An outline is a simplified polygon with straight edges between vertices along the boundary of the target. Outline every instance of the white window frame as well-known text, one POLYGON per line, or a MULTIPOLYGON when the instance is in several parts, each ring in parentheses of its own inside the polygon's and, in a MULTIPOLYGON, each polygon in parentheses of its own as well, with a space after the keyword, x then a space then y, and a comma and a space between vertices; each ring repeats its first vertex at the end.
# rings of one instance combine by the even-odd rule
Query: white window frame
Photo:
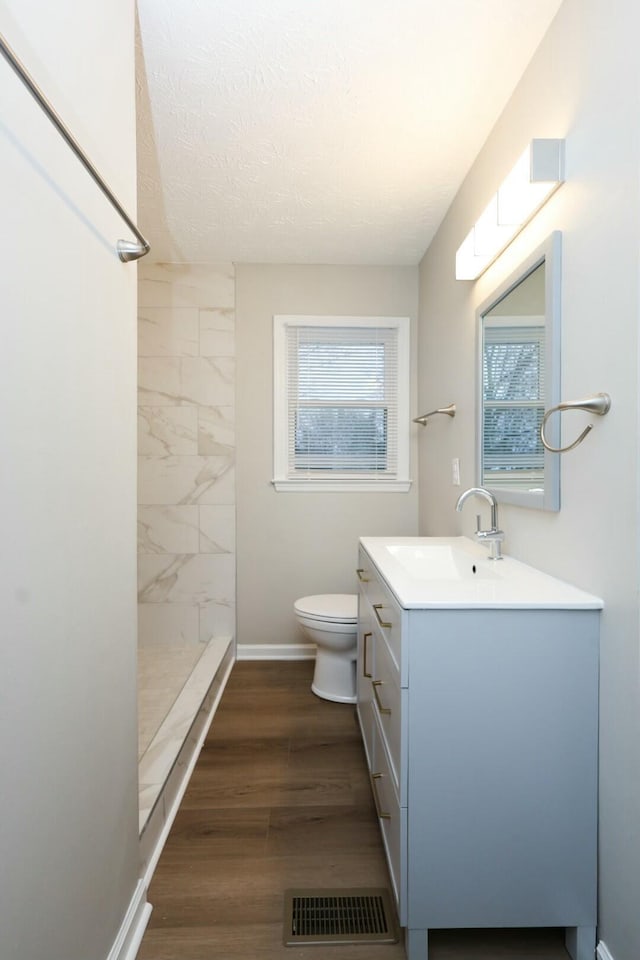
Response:
POLYGON ((274 441, 274 476, 272 482, 277 491, 317 492, 321 491, 352 492, 376 491, 381 492, 408 492, 411 486, 409 473, 410 435, 410 319, 406 317, 333 316, 275 315, 273 319, 274 375, 273 437, 274 441), (397 434, 397 472, 394 478, 361 476, 315 477, 291 476, 289 470, 287 329, 291 326, 366 327, 392 328, 397 330, 398 365, 397 376, 398 393, 397 398, 398 429, 397 434))

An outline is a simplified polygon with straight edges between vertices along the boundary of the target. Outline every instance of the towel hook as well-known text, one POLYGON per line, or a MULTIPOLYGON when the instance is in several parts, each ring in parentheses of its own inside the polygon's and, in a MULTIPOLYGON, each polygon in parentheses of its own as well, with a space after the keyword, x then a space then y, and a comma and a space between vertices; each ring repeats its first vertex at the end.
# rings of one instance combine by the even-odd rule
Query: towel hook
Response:
POLYGON ((451 403, 445 407, 436 409, 428 413, 414 419, 413 422, 421 424, 423 426, 427 425, 428 418, 436 414, 444 414, 450 417, 455 417, 456 411, 456 403, 451 403))
POLYGON ((555 412, 560 412, 565 410, 576 409, 602 416, 606 415, 611 407, 611 397, 606 393, 602 392, 586 398, 574 401, 564 401, 549 409, 544 415, 540 429, 540 436, 543 446, 549 451, 555 453, 565 453, 577 447, 585 438, 592 428, 591 423, 586 427, 574 442, 564 447, 553 447, 546 440, 544 430, 548 418, 555 412))

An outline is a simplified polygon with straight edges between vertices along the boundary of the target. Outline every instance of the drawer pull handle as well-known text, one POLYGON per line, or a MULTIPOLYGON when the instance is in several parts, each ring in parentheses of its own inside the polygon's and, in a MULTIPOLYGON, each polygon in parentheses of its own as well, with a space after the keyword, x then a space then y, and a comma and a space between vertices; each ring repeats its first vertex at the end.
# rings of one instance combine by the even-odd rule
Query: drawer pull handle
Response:
POLYGON ((383 604, 374 604, 373 608, 380 626, 387 629, 392 627, 392 623, 390 622, 383 621, 380 615, 379 611, 383 609, 383 604))
POLYGON ((368 672, 367 659, 367 652, 368 648, 367 639, 372 636, 372 632, 366 632, 363 636, 363 676, 370 679, 372 678, 372 674, 368 672))
POLYGON ((364 568, 357 568, 356 571, 359 581, 364 582, 370 582, 368 578, 362 575, 366 572, 364 568))
POLYGON ((381 819, 391 819, 391 813, 381 812, 377 790, 376 781, 383 777, 383 773, 374 773, 372 776, 372 791, 374 799, 374 803, 377 815, 381 819))
POLYGON ((374 697, 379 711, 381 715, 391 715, 392 711, 391 708, 384 707, 380 700, 378 692, 378 687, 383 685, 383 681, 375 680, 372 682, 374 697))

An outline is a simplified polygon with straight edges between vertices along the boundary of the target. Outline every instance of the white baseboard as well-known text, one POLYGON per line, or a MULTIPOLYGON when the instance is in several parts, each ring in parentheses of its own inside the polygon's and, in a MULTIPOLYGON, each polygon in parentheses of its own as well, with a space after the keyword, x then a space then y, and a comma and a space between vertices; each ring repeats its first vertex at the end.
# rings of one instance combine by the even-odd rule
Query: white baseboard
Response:
POLYGON ((604 942, 605 941, 599 941, 596 950, 596 954, 597 960, 614 960, 613 956, 604 942))
POLYGON ((238 644, 236 652, 237 660, 302 660, 315 659, 316 651, 315 644, 295 643, 297 644, 238 644))
POLYGON ((137 885, 121 926, 106 960, 135 960, 136 955, 146 928, 152 909, 146 898, 147 888, 144 882, 140 880, 137 885))

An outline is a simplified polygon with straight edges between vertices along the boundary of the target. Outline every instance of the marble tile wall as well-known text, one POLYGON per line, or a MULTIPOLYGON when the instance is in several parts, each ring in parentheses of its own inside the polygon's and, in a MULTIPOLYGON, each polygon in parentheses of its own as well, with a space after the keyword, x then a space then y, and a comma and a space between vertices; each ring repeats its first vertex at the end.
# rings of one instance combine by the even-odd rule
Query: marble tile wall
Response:
POLYGON ((139 264, 139 469, 138 473, 139 637, 140 645, 205 643, 215 636, 235 636, 235 281, 233 265, 139 264))

